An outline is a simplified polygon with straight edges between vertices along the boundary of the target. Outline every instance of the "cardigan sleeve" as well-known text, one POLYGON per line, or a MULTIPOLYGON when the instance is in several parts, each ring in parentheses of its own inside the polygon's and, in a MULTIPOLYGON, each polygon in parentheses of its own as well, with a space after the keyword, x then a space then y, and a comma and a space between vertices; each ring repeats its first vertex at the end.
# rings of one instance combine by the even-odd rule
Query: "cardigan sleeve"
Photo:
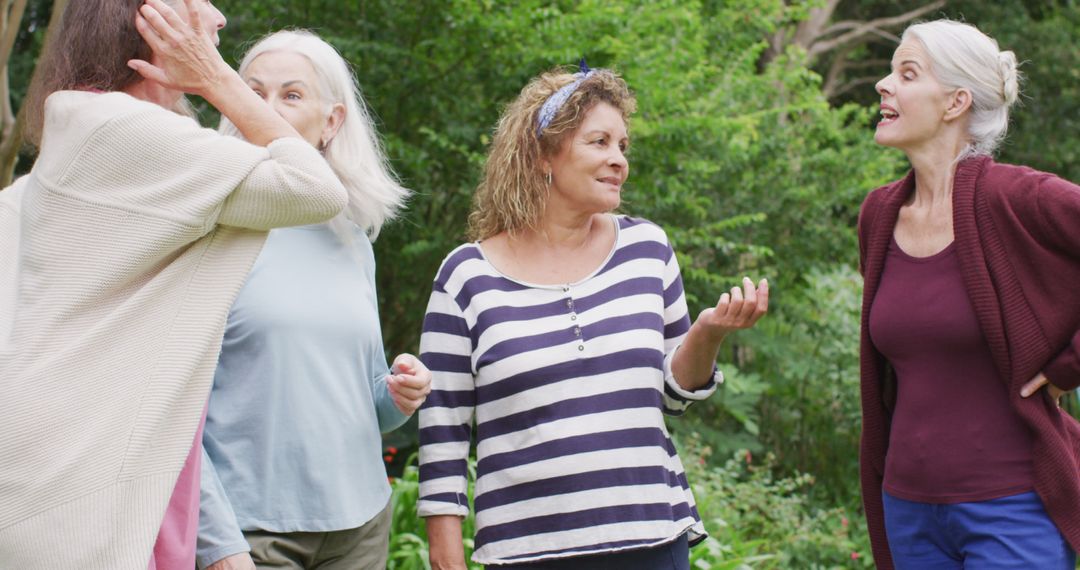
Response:
POLYGON ((267 230, 278 227, 318 223, 333 217, 343 209, 346 203, 346 191, 328 164, 313 146, 299 138, 284 138, 273 141, 268 147, 269 158, 258 163, 226 199, 217 221, 221 224, 259 230, 267 230))
POLYGON ((420 410, 419 425, 419 496, 417 504, 419 516, 449 515, 466 516, 469 510, 467 493, 468 481, 468 462, 475 406, 475 382, 471 364, 472 343, 468 325, 462 311, 451 294, 446 291, 444 279, 437 279, 434 284, 424 321, 420 344, 421 360, 432 372, 432 390, 420 410))
MULTIPOLYGON (((1055 176, 1046 176, 1039 185, 1036 202, 1042 223, 1036 226, 1042 241, 1071 258, 1080 268, 1080 187, 1055 176)), ((1080 387, 1080 329, 1073 333, 1068 344, 1044 366, 1043 372, 1053 385, 1064 390, 1073 390, 1080 387)))
POLYGON ((282 138, 263 148, 200 126, 193 120, 151 104, 109 94, 95 100, 104 110, 98 112, 76 109, 67 113, 75 123, 66 139, 55 137, 43 145, 38 176, 50 189, 89 202, 210 230, 215 223, 264 230, 274 227, 314 223, 334 217, 346 204, 346 193, 336 175, 312 146, 300 139, 282 138))

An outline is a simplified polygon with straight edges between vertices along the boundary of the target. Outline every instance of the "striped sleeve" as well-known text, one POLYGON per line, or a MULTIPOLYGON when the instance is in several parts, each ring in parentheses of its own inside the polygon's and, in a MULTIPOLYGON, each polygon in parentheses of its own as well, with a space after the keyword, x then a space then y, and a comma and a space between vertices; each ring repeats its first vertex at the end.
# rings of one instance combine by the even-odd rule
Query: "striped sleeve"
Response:
POLYGON ((467 465, 475 406, 474 378, 471 363, 472 343, 467 323, 453 296, 446 291, 442 280, 437 280, 434 285, 425 317, 420 345, 421 359, 432 372, 432 390, 419 413, 420 431, 419 474, 420 480, 418 516, 451 515, 466 516, 469 510, 467 493, 468 479, 467 465))
POLYGON ((665 355, 663 367, 665 382, 663 400, 663 409, 665 414, 678 416, 683 414, 694 401, 703 400, 709 397, 723 381, 723 376, 719 369, 714 367, 713 376, 705 386, 694 391, 688 391, 680 386, 673 375, 671 366, 674 356, 689 330, 691 323, 685 298, 681 273, 675 252, 665 240, 666 250, 666 259, 663 282, 664 290, 664 341, 665 355))

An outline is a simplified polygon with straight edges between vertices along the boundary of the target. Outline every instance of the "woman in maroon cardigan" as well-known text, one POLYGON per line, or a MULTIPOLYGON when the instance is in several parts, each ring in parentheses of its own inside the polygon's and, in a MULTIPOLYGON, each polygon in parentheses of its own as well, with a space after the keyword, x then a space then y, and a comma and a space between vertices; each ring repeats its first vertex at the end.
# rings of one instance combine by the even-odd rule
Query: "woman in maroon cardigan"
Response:
POLYGON ((1049 174, 995 162, 989 157, 1006 132, 1009 108, 1019 95, 1015 56, 971 25, 943 20, 909 26, 893 58, 891 73, 877 83, 882 115, 874 140, 905 152, 913 168, 905 178, 873 191, 864 202, 859 221, 860 259, 865 280, 861 343, 863 428, 860 460, 863 500, 878 568, 1006 568, 1073 569, 1080 540, 1080 425, 1058 407, 1058 397, 1080 385, 1080 187, 1049 174))

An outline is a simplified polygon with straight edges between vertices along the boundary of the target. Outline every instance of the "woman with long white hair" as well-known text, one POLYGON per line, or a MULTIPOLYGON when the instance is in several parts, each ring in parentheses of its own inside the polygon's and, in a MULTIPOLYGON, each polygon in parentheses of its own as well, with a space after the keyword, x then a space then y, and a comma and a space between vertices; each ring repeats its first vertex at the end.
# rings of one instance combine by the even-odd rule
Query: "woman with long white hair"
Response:
POLYGON ((907 177, 871 192, 863 204, 859 222, 861 264, 865 278, 861 346, 863 428, 860 458, 862 493, 875 560, 879 568, 1073 569, 1080 540, 1080 425, 1056 404, 1062 394, 1080 384, 1080 188, 1051 174, 996 162, 990 157, 1007 132, 1009 109, 1020 93, 1016 57, 973 26, 945 19, 909 26, 893 56, 891 72, 877 83, 882 117, 874 133, 877 143, 904 151, 912 167, 907 177))
MULTIPOLYGON (((279 31, 257 42, 243 58, 239 71, 245 82, 313 146, 321 151, 349 193, 345 211, 331 222, 272 231, 230 313, 210 400, 205 433, 198 563, 201 568, 258 568, 384 569, 386 564, 390 520, 389 487, 382 459, 380 433, 400 427, 423 401, 429 389, 430 373, 417 358, 403 353, 387 367, 379 324, 372 241, 401 208, 409 193, 397 181, 382 152, 372 122, 349 66, 333 47, 307 31, 279 31)), ((226 117, 220 130, 239 136, 239 131, 226 117)))

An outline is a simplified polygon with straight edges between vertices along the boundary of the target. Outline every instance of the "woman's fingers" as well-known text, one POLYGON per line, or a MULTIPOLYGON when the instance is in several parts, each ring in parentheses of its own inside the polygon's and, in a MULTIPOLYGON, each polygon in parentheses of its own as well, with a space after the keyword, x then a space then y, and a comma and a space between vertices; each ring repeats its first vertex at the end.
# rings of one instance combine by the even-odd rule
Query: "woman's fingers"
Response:
POLYGON ((158 83, 163 83, 167 82, 167 77, 162 70, 145 61, 134 59, 128 61, 127 65, 138 73, 145 79, 151 81, 158 83))
POLYGON ((203 32, 203 23, 201 19, 201 12, 197 3, 201 0, 184 0, 185 5, 188 12, 189 25, 193 32, 201 35, 203 32))
POLYGON ((409 401, 420 401, 427 395, 421 390, 404 386, 398 383, 391 383, 390 387, 395 394, 409 401))
POLYGON ((754 314, 757 304, 757 293, 752 281, 748 277, 744 277, 742 284, 742 292, 743 302, 736 316, 741 321, 749 321, 750 324, 753 324, 754 314))
POLYGON ((149 26, 151 30, 160 40, 156 45, 147 39, 153 49, 162 47, 168 42, 175 43, 179 41, 179 37, 175 24, 168 19, 164 11, 168 12, 175 16, 175 13, 166 5, 158 0, 147 0, 147 3, 143 4, 138 11, 138 15, 142 17, 149 26))
POLYGON ((1048 383, 1048 380, 1043 373, 1039 373, 1038 375, 1024 385, 1021 390, 1021 396, 1025 398, 1029 397, 1044 385, 1048 383))
POLYGON ((161 51, 164 47, 164 41, 152 24, 143 13, 144 10, 149 13, 154 11, 144 5, 136 15, 135 23, 136 29, 144 40, 150 47, 152 51, 157 52, 161 51))
POLYGON ((1023 386, 1021 390, 1021 396, 1025 398, 1029 397, 1045 385, 1048 394, 1055 403, 1060 406, 1059 398, 1067 392, 1050 383, 1048 378, 1043 373, 1039 373, 1037 376, 1023 386))
POLYGON ((752 327, 767 311, 769 298, 769 290, 767 281, 762 279, 756 287, 751 279, 744 277, 741 287, 737 286, 721 295, 717 304, 704 321, 711 326, 732 330, 752 327))
POLYGON ((430 392, 430 379, 420 377, 408 374, 399 374, 392 377, 396 379, 396 384, 405 389, 416 391, 425 395, 430 392))
POLYGON ((757 300, 757 309, 759 317, 767 313, 769 298, 769 287, 767 279, 763 279, 758 283, 757 300))
POLYGON ((396 372, 388 377, 388 387, 392 392, 413 401, 421 403, 431 391, 431 374, 423 364, 414 356, 410 354, 402 354, 395 358, 392 369, 396 372))
POLYGON ((412 414, 422 405, 430 391, 430 378, 421 378, 403 374, 389 376, 387 382, 389 391, 397 407, 405 414, 412 414))
POLYGON ((417 368, 416 364, 418 361, 413 355, 406 353, 402 353, 395 358, 393 363, 391 369, 395 374, 399 373, 406 374, 414 374, 417 368))
MULTIPOLYGON (((144 6, 148 6, 160 15, 161 19, 168 28, 169 31, 175 32, 184 29, 185 26, 190 25, 183 20, 175 10, 162 0, 145 0, 144 6)), ((193 9, 190 0, 184 0, 189 14, 189 20, 193 21, 198 18, 198 11, 193 9)))

